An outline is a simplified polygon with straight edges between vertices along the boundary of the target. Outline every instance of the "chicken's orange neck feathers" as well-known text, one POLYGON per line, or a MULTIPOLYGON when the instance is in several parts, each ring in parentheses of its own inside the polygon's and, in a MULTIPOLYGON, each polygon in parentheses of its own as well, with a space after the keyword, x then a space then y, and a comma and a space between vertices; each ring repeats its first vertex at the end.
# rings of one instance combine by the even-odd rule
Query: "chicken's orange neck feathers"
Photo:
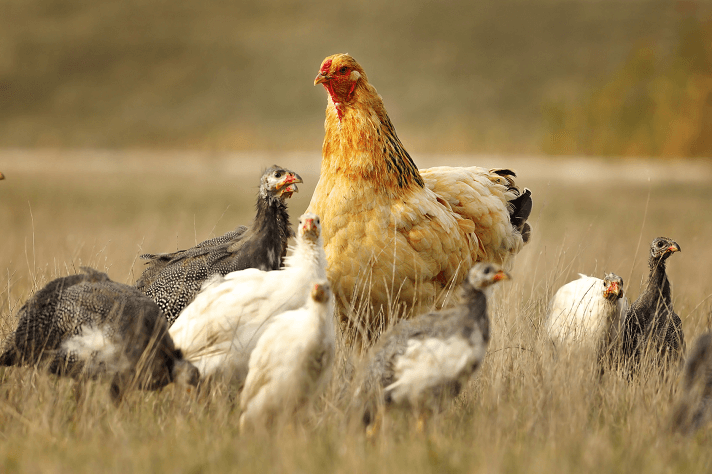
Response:
POLYGON ((339 98, 325 85, 329 94, 329 103, 326 110, 325 133, 323 148, 322 174, 338 172, 352 180, 366 180, 373 184, 376 189, 381 189, 394 196, 401 195, 413 187, 424 188, 424 182, 415 164, 401 143, 383 105, 381 98, 363 75, 345 97, 339 98))

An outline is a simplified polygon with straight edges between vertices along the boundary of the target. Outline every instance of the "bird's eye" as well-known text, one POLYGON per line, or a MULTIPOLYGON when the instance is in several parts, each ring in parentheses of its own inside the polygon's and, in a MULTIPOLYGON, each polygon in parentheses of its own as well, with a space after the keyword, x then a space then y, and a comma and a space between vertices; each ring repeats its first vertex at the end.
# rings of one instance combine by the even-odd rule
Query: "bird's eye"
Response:
POLYGON ((339 70, 339 71, 341 74, 345 74, 347 72, 348 68, 346 66, 342 66, 339 70))
POLYGON ((484 271, 485 274, 489 274, 491 272, 491 268, 490 267, 486 267, 484 271))
POLYGON ((278 171, 274 173, 276 178, 280 178, 283 174, 283 172, 282 171, 278 171))
POLYGON ((664 242, 662 241, 658 241, 657 245, 660 249, 661 248, 664 246, 664 242))

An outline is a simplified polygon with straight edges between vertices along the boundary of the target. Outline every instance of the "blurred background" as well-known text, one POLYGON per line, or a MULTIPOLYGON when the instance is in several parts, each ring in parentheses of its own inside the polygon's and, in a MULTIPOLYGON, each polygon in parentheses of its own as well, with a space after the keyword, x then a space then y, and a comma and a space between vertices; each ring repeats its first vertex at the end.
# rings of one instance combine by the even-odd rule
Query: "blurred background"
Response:
POLYGON ((411 152, 657 156, 711 156, 712 146, 712 3, 684 0, 455 0, 444 2, 416 0, 329 2, 322 1, 268 0, 253 2, 238 0, 4 0, 0 20, 0 147, 152 149, 319 151, 323 135, 324 91, 311 85, 323 57, 338 52, 349 52, 360 62, 379 91, 404 143, 411 152))

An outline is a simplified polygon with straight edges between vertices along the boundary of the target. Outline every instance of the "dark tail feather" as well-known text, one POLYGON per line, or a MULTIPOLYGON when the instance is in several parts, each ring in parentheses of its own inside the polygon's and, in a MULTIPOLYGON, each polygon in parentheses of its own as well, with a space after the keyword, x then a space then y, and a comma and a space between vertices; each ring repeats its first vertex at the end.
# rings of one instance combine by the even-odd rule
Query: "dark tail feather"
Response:
POLYGON ((531 212, 533 203, 530 190, 525 188, 523 192, 515 199, 509 202, 511 207, 510 214, 510 221, 515 228, 521 233, 524 242, 528 243, 531 233, 531 226, 526 222, 531 212))
POLYGON ((12 366, 16 365, 16 353, 13 349, 9 349, 0 355, 0 366, 12 366))

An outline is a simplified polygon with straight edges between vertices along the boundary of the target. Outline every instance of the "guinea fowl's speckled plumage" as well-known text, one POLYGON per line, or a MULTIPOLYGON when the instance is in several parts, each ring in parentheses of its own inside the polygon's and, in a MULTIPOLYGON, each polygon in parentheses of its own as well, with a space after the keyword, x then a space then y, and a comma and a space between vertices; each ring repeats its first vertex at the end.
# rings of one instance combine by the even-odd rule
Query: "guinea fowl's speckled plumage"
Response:
POLYGON ((469 268, 477 261, 491 261, 507 266, 529 239, 530 228, 526 221, 532 209, 531 193, 516 186, 514 172, 506 169, 487 169, 476 167, 441 167, 419 170, 399 139, 376 89, 370 84, 362 67, 348 54, 336 54, 325 59, 315 82, 326 87, 328 98, 320 177, 308 209, 321 216, 324 222, 324 243, 329 266, 327 270, 343 323, 356 325, 356 330, 368 339, 376 338, 385 324, 396 299, 405 306, 421 311, 442 295, 444 289, 462 282, 469 268), (363 305, 374 309, 358 313, 368 320, 358 321, 348 320, 350 306, 358 308, 363 305), (383 309, 383 320, 377 313, 383 309))
POLYGON ((19 319, 17 328, 3 344, 3 352, 0 356, 0 365, 33 365, 47 361, 50 372, 73 376, 83 375, 94 376, 104 373, 114 374, 111 394, 119 398, 131 383, 145 389, 157 389, 173 381, 196 386, 198 379, 197 369, 183 359, 180 351, 176 349, 168 333, 167 324, 157 305, 133 287, 111 281, 106 274, 84 267, 84 273, 55 279, 40 290, 22 306, 18 314, 19 319))
POLYGON ((672 425, 673 430, 685 434, 691 434, 708 422, 712 420, 712 333, 708 332, 699 337, 695 343, 693 349, 688 353, 678 402, 673 412, 672 425))
POLYGON ((357 376, 356 407, 364 409, 363 420, 367 425, 372 421, 374 413, 381 404, 411 406, 421 409, 438 409, 442 397, 456 397, 463 385, 479 366, 484 358, 490 337, 489 319, 487 309, 486 289, 491 285, 508 277, 497 264, 479 263, 469 271, 468 278, 462 283, 463 299, 459 306, 418 316, 410 320, 401 321, 383 335, 377 345, 370 351, 366 363, 357 376))
POLYGON ((150 259, 145 270, 136 283, 136 287, 152 299, 160 306, 168 320, 169 324, 173 324, 180 313, 193 299, 207 279, 214 274, 225 275, 232 272, 249 268, 264 270, 275 270, 281 267, 287 248, 288 239, 293 235, 285 201, 297 188, 295 183, 303 182, 296 173, 275 165, 264 171, 258 196, 256 217, 250 227, 242 226, 219 237, 204 241, 189 249, 167 254, 145 254, 140 257, 150 259))
POLYGON ((658 237, 652 241, 649 262, 650 272, 649 279, 644 290, 635 302, 630 306, 625 317, 623 332, 623 355, 633 369, 639 364, 644 354, 654 356, 662 363, 666 358, 669 364, 675 364, 682 358, 685 346, 681 320, 673 310, 671 286, 666 274, 666 260, 672 253, 680 251, 679 245, 671 239, 664 237, 658 237))

